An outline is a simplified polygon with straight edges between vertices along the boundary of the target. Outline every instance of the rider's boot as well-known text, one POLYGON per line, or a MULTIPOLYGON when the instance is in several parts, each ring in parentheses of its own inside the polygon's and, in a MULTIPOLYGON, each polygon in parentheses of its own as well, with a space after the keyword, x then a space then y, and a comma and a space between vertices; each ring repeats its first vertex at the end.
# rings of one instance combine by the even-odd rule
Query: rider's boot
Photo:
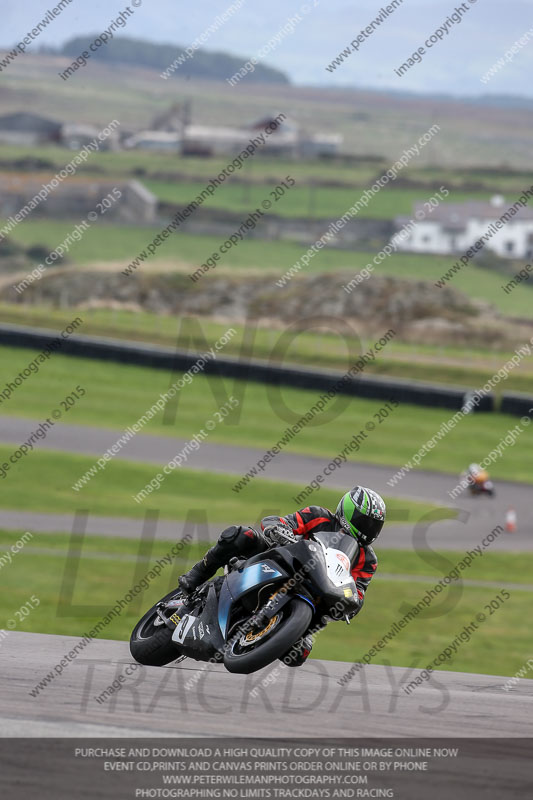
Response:
POLYGON ((313 637, 310 635, 299 639, 281 659, 288 667, 297 667, 303 665, 306 661, 312 649, 313 643, 313 637))
POLYGON ((181 589, 187 594, 192 594, 200 585, 208 580, 234 556, 242 555, 248 557, 265 549, 263 537, 251 528, 245 528, 241 526, 231 526, 222 532, 216 544, 208 550, 203 559, 192 567, 189 571, 179 578, 178 583, 181 589))
POLYGON ((208 550, 203 559, 194 565, 191 569, 178 579, 178 583, 181 589, 187 594, 193 593, 200 585, 208 580, 216 573, 219 568, 223 567, 226 562, 226 555, 224 549, 220 547, 218 541, 213 547, 208 550))

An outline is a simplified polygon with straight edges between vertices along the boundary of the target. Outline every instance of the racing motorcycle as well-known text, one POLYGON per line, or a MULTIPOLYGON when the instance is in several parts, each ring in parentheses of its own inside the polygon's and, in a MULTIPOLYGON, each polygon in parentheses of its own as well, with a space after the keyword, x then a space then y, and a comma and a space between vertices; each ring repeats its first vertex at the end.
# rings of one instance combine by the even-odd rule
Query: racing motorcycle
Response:
POLYGON ((287 654, 295 643, 311 629, 318 630, 330 621, 345 618, 349 623, 349 614, 358 607, 356 587, 349 568, 359 553, 359 546, 355 539, 341 532, 321 532, 310 534, 307 540, 294 538, 248 559, 235 557, 230 560, 225 577, 216 577, 200 586, 189 598, 178 588, 168 594, 147 612, 136 625, 130 638, 130 652, 135 660, 143 665, 160 666, 188 657, 200 661, 222 662, 229 672, 247 674, 261 669, 287 654))
POLYGON ((479 495, 486 494, 490 497, 494 497, 494 483, 489 479, 489 474, 486 469, 482 469, 479 465, 472 463, 465 472, 462 473, 461 478, 465 478, 467 482, 470 494, 475 497, 479 495))
POLYGON ((465 474, 469 485, 469 491, 472 496, 477 496, 485 494, 493 498, 495 494, 494 484, 490 479, 487 471, 478 467, 476 465, 472 465, 465 474))
POLYGON ((495 491, 493 482, 489 479, 485 480, 476 482, 469 485, 469 490, 471 495, 476 496, 486 494, 491 497, 494 497, 495 491))

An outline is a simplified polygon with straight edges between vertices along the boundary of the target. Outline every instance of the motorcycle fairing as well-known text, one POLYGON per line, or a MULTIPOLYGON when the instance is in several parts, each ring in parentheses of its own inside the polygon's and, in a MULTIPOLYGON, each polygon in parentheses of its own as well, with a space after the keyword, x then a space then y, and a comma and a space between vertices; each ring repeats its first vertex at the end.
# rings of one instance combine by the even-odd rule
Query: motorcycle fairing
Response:
POLYGON ((303 576, 302 585, 307 588, 308 580, 306 576, 313 576, 309 583, 309 589, 313 595, 320 595, 326 604, 333 606, 340 601, 344 601, 348 607, 355 602, 356 592, 355 583, 349 571, 350 560, 358 550, 357 543, 348 537, 342 544, 346 549, 341 549, 337 535, 327 532, 319 532, 313 536, 313 540, 301 540, 296 543, 277 548, 275 557, 278 561, 287 565, 289 574, 299 573, 303 576), (349 559, 347 569, 345 558, 349 559))
POLYGON ((263 559, 255 563, 247 566, 242 569, 231 571, 226 578, 220 592, 218 604, 218 622, 222 637, 226 638, 228 622, 232 604, 241 597, 252 589, 260 587, 273 581, 284 580, 288 578, 288 574, 274 562, 269 559, 263 559))
POLYGON ((217 596, 215 586, 210 584, 204 607, 200 613, 198 607, 193 608, 182 615, 171 638, 180 648, 182 654, 198 660, 209 660, 218 652, 223 652, 224 643, 217 625, 217 596))

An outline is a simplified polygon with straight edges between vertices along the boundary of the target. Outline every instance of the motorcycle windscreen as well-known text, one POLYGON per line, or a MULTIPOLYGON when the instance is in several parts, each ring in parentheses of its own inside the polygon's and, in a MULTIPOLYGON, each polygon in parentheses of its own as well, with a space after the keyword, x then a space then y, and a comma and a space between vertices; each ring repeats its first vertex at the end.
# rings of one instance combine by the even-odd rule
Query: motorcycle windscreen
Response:
POLYGON ((231 606, 234 601, 255 587, 259 587, 270 582, 274 579, 289 577, 277 564, 267 559, 246 567, 241 571, 233 571, 227 577, 221 589, 219 599, 218 622, 223 637, 225 638, 231 606))
POLYGON ((324 598, 333 605, 338 600, 353 598, 356 594, 356 585, 351 573, 351 565, 359 550, 359 546, 354 538, 345 534, 340 535, 327 532, 319 532, 314 537, 321 546, 323 559, 318 561, 313 576, 313 581, 318 591, 322 593, 324 598))
POLYGON ((355 538, 344 533, 337 532, 333 533, 329 532, 318 532, 314 537, 319 540, 328 548, 333 548, 346 554, 350 562, 354 562, 360 548, 355 538))

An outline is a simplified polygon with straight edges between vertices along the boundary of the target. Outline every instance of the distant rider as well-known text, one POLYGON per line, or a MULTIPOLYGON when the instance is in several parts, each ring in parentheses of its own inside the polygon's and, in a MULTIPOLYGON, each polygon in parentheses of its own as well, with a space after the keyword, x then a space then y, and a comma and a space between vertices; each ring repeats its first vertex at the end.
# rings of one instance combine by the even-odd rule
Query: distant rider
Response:
MULTIPOLYGON (((179 579, 179 587, 189 595, 210 578, 234 556, 248 558, 276 546, 295 540, 296 535, 307 538, 311 532, 321 531, 334 532, 340 531, 355 538, 360 546, 354 562, 351 566, 351 574, 356 584, 358 607, 350 616, 354 616, 361 610, 366 590, 377 567, 377 557, 371 545, 381 532, 386 517, 386 507, 381 495, 370 489, 357 486, 342 497, 334 514, 326 508, 315 506, 308 507, 284 517, 268 516, 261 521, 261 532, 249 527, 231 525, 221 533, 216 544, 208 550, 204 557, 179 579)), ((305 637, 292 648, 289 666, 300 666, 308 658, 312 645, 311 637, 305 637)))
POLYGON ((476 463, 473 463, 469 465, 467 472, 467 477, 470 483, 473 485, 482 487, 489 479, 489 475, 487 471, 483 469, 476 463))

